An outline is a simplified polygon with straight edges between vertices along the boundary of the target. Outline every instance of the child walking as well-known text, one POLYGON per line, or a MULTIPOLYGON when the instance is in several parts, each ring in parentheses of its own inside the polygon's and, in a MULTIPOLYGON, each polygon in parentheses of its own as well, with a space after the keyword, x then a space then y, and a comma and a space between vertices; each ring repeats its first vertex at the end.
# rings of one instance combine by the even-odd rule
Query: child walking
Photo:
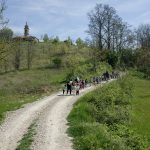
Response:
POLYGON ((64 96, 66 89, 67 91, 67 88, 66 83, 63 87, 63 94, 64 96))
POLYGON ((80 86, 77 82, 76 87, 76 95, 79 95, 80 86))

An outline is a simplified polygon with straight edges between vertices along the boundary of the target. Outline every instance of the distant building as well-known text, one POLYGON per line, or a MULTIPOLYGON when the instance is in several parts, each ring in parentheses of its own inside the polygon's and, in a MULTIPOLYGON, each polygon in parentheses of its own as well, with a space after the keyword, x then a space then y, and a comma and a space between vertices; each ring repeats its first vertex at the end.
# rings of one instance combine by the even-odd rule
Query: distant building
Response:
POLYGON ((39 42, 39 39, 34 36, 29 35, 29 27, 26 21, 26 24, 24 28, 24 36, 17 36, 12 39, 15 41, 24 41, 35 42, 39 42))

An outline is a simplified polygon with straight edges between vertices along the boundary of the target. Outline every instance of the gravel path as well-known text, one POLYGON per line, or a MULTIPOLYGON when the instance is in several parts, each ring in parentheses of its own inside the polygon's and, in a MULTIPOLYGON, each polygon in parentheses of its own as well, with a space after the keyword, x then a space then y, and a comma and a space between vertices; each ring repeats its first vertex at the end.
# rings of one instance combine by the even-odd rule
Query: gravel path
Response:
POLYGON ((82 90, 80 96, 61 96, 60 93, 56 93, 48 97, 43 98, 43 99, 30 104, 25 105, 24 108, 8 113, 8 114, 4 122, 0 127, 0 150, 15 150, 18 145, 18 141, 20 141, 25 133, 26 133, 28 128, 36 118, 37 120, 37 134, 32 145, 32 150, 72 150, 72 144, 70 139, 67 135, 66 132, 68 127, 67 126, 67 117, 72 108, 73 104, 83 95, 88 92, 94 89, 94 87, 89 87, 84 90, 82 90))
POLYGON ((69 137, 68 137, 66 133, 67 129, 67 117, 72 108, 73 104, 83 95, 93 89, 93 87, 89 87, 91 88, 86 88, 86 90, 82 90, 80 96, 60 96, 56 99, 58 100, 54 102, 53 105, 49 105, 45 111, 39 118, 38 124, 37 127, 37 135, 35 136, 35 140, 32 146, 32 150, 72 150, 72 144, 69 137))
POLYGON ((18 144, 17 142, 21 140, 23 136, 26 132, 28 128, 32 123, 34 120, 38 118, 38 117, 43 111, 47 106, 49 104, 58 96, 55 94, 48 97, 44 98, 43 99, 30 104, 25 105, 25 107, 17 110, 13 112, 9 112, 4 122, 0 127, 0 150, 15 150, 18 144))

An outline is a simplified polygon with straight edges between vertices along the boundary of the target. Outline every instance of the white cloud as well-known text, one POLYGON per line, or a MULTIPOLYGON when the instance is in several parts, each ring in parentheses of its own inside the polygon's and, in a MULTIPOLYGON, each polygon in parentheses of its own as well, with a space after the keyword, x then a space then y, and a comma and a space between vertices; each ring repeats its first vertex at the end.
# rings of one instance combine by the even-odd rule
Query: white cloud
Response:
POLYGON ((126 21, 130 24, 135 25, 141 23, 141 22, 146 23, 150 23, 150 11, 148 10, 150 5, 150 1, 148 0, 92 0, 38 0, 34 1, 28 0, 10 0, 12 1, 8 1, 8 13, 7 18, 9 18, 11 22, 10 21, 10 26, 14 31, 18 32, 23 33, 23 26, 26 21, 28 21, 31 28, 31 29, 30 33, 34 35, 40 36, 42 34, 47 33, 54 36, 57 34, 58 36, 66 38, 67 36, 78 37, 76 36, 86 37, 87 34, 84 33, 88 26, 87 12, 88 12, 93 9, 96 4, 97 3, 101 3, 108 4, 111 6, 115 7, 120 16, 126 21))

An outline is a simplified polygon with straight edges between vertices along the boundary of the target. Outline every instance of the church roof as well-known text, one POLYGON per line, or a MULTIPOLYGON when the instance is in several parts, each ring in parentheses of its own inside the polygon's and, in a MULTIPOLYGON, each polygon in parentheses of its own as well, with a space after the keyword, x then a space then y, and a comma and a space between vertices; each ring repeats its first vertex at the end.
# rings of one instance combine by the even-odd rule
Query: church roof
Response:
POLYGON ((34 36, 17 36, 12 39, 14 40, 17 41, 15 40, 20 41, 32 41, 39 42, 39 39, 34 36))

